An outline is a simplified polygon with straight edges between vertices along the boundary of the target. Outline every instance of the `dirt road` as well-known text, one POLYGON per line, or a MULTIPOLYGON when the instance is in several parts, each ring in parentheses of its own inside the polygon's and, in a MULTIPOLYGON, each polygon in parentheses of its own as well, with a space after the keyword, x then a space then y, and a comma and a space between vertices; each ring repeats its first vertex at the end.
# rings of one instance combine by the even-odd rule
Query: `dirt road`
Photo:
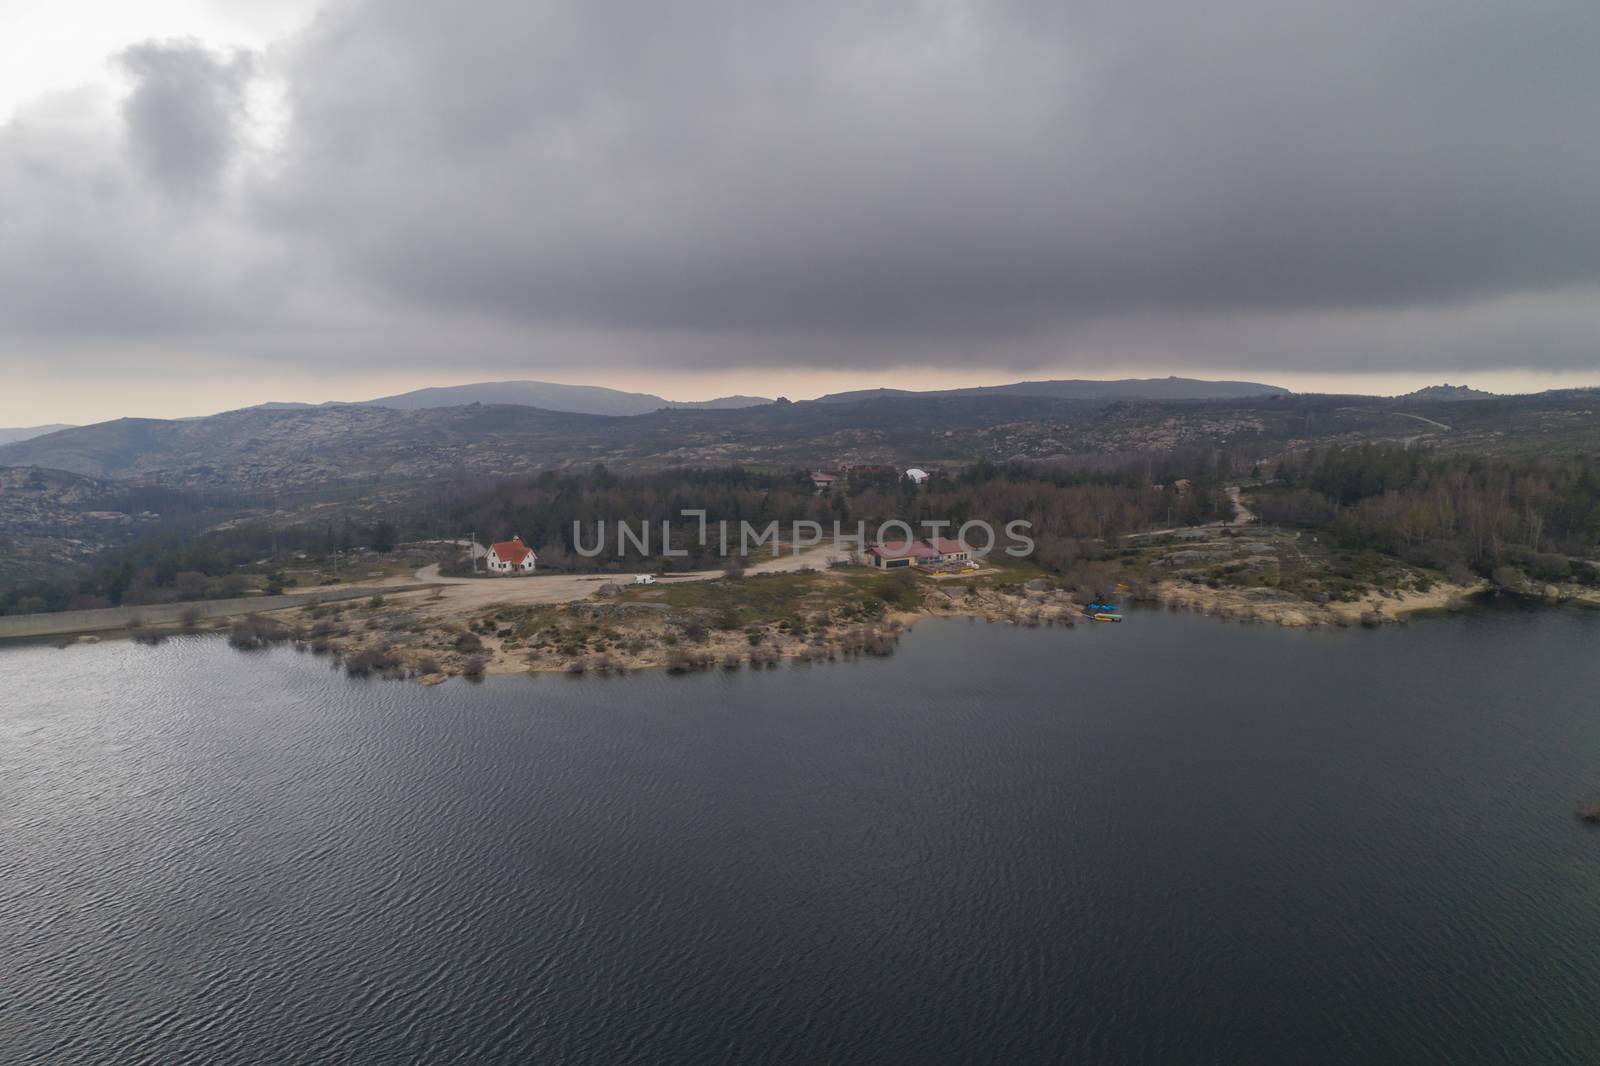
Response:
POLYGON ((1235 510, 1235 515, 1228 524, 1236 527, 1246 525, 1255 520, 1256 515, 1241 502, 1240 496, 1241 490, 1239 486, 1229 486, 1225 490, 1235 510))
MULTIPOLYGON (((545 605, 571 602, 590 598, 605 583, 625 584, 633 580, 630 573, 602 574, 539 574, 523 577, 491 578, 453 578, 440 576, 438 563, 416 570, 416 580, 434 587, 416 595, 440 606, 436 614, 446 616, 471 614, 492 604, 545 605)), ((746 572, 750 574, 796 572, 807 568, 822 569, 827 567, 833 555, 832 546, 824 543, 795 555, 788 551, 776 558, 765 558, 753 563, 746 572)), ((692 581, 720 580, 724 575, 721 569, 686 572, 659 577, 658 582, 663 585, 692 581)))
POLYGON ((1452 427, 1443 423, 1418 415, 1405 412, 1395 412, 1402 417, 1408 418, 1447 431, 1452 431, 1452 427))
POLYGON ((1219 529, 1230 526, 1241 527, 1255 521, 1257 516, 1244 505, 1240 498, 1241 490, 1239 486, 1228 486, 1225 490, 1235 510, 1233 517, 1226 521, 1217 521, 1193 526, 1173 527, 1126 534, 1123 539, 1133 540, 1177 533, 1219 529))

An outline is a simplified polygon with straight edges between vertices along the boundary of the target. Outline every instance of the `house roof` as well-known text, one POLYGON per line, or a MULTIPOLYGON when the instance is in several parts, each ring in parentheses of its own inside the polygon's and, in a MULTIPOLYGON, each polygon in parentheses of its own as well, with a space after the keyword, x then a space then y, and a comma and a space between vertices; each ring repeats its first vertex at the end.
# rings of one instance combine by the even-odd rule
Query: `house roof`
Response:
POLYGON ((971 552, 970 546, 958 539, 940 537, 909 542, 888 542, 874 543, 866 549, 867 553, 886 558, 907 558, 926 559, 961 552, 971 552))
POLYGON ((926 541, 916 541, 912 542, 882 542, 873 544, 867 549, 868 553, 887 558, 930 558, 937 554, 936 550, 926 541))
POLYGON ((509 541, 493 543, 490 547, 491 552, 501 561, 512 564, 520 564, 530 556, 537 558, 536 554, 521 541, 520 535, 509 541))
POLYGON ((819 471, 811 473, 810 477, 814 481, 834 481, 838 479, 838 475, 819 471))

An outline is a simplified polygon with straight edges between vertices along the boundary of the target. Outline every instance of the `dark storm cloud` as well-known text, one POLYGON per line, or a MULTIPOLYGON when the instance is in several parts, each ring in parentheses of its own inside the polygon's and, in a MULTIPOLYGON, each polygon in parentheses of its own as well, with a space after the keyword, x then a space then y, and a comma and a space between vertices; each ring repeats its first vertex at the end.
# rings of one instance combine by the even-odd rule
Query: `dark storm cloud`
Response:
POLYGON ((1597 197, 1600 5, 1341 4, 1299 14, 1283 3, 1112 5, 929 4, 913 7, 821 3, 776 12, 769 4, 622 5, 586 2, 500 5, 465 20, 446 5, 384 2, 343 9, 307 50, 294 80, 299 118, 283 197, 334 241, 353 266, 408 298, 470 305, 498 314, 659 327, 992 331, 1011 323, 1134 310, 1249 310, 1410 304, 1594 279, 1600 267, 1597 197))
POLYGON ((237 147, 237 128, 243 116, 243 96, 250 72, 250 58, 243 53, 224 59, 191 42, 147 42, 123 51, 120 63, 137 81, 122 107, 128 143, 136 162, 150 177, 169 190, 189 193, 213 188, 237 147))
POLYGON ((753 356, 852 366, 913 360, 1086 368, 1098 360, 1297 370, 1593 366, 1600 357, 1600 241, 1599 4, 1542 0, 1513 5, 1441 0, 1303 5, 1247 0, 1199 4, 929 0, 910 4, 483 0, 466 8, 430 0, 338 1, 281 52, 291 114, 282 142, 255 158, 235 154, 246 61, 146 45, 123 59, 138 81, 122 112, 132 160, 170 191, 218 189, 230 165, 244 170, 215 217, 185 224, 192 241, 218 240, 223 282, 208 264, 200 291, 223 318, 251 315, 245 286, 273 288, 293 314, 237 327, 231 348, 309 361, 336 344, 341 359, 424 359, 447 343, 498 359, 695 366, 748 365, 753 356))

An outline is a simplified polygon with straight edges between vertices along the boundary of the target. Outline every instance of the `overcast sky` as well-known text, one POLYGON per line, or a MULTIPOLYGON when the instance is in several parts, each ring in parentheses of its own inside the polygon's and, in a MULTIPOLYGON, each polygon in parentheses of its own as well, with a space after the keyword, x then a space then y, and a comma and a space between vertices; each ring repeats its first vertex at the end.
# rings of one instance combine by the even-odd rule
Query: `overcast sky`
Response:
POLYGON ((879 382, 925 388, 1046 376, 1229 375, 1310 388, 1391 391, 1445 379, 1509 389, 1600 381, 1600 6, 1592 0, 1341 0, 1337 3, 1008 0, 798 4, 391 0, 144 0, 140 3, 0 2, 0 424, 193 413, 273 399, 359 398, 422 385, 513 377, 607 384, 686 398, 739 391, 797 396, 879 382))

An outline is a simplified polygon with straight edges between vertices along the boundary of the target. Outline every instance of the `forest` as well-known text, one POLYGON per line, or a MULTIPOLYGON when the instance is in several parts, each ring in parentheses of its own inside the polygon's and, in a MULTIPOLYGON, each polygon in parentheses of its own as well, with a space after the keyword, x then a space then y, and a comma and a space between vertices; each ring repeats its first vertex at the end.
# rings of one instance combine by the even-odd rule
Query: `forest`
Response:
POLYGON ((890 467, 848 474, 828 493, 818 493, 807 470, 733 466, 619 475, 600 464, 582 473, 548 473, 493 482, 425 482, 402 501, 320 522, 287 516, 241 519, 205 533, 160 533, 112 553, 74 574, 0 589, 0 614, 181 601, 237 595, 246 588, 280 589, 282 570, 300 556, 314 561, 367 552, 383 555, 402 542, 477 538, 482 544, 519 535, 539 552, 541 569, 602 570, 625 568, 700 569, 722 566, 716 543, 700 546, 699 518, 682 512, 705 510, 707 523, 789 524, 804 519, 849 528, 897 519, 919 527, 923 520, 986 520, 998 530, 1015 519, 1028 522, 1040 564, 1060 569, 1101 539, 1152 527, 1203 523, 1231 513, 1222 489, 1230 467, 1225 453, 1201 449, 1155 457, 1087 457, 1078 463, 979 462, 916 484, 890 467), (586 557, 574 550, 575 525, 585 532, 587 548, 599 523, 650 523, 654 553, 647 561, 610 538, 601 554, 586 557), (660 529, 667 522, 673 548, 687 554, 668 558, 660 554, 660 529))
POLYGON ((1527 580, 1600 582, 1593 558, 1600 540, 1600 466, 1594 460, 1490 457, 1389 444, 1310 449, 1250 470, 1226 450, 1211 447, 1042 462, 978 462, 933 475, 919 486, 889 467, 847 471, 828 493, 816 490, 808 470, 731 466, 619 474, 599 464, 583 472, 551 472, 496 481, 427 481, 383 503, 345 509, 332 519, 259 513, 209 529, 158 532, 68 575, 0 589, 0 614, 183 601, 282 589, 285 568, 328 568, 340 559, 388 553, 401 543, 477 538, 482 544, 518 535, 539 551, 541 570, 704 569, 722 566, 715 539, 700 545, 699 510, 710 524, 818 522, 824 529, 903 522, 986 520, 998 530, 1016 519, 1028 522, 1036 564, 1059 573, 1104 554, 1109 539, 1134 532, 1194 525, 1232 517, 1225 486, 1242 483, 1261 522, 1325 531, 1340 548, 1378 551, 1463 581, 1478 575, 1512 588, 1527 580), (650 523, 652 550, 649 558, 609 537, 601 553, 587 557, 575 550, 575 525, 593 548, 593 529, 650 523), (661 553, 664 522, 677 556, 661 553))
POLYGON ((494 537, 517 534, 538 547, 541 566, 590 569, 620 563, 627 557, 613 537, 600 555, 585 559, 574 550, 574 522, 587 531, 602 523, 649 521, 656 532, 668 522, 674 548, 690 553, 670 563, 685 570, 719 566, 716 544, 699 545, 699 517, 683 517, 683 510, 705 510, 708 524, 748 522, 759 528, 775 520, 784 528, 802 519, 850 530, 863 521, 871 531, 884 521, 899 520, 918 528, 923 521, 987 521, 998 530, 1013 520, 1027 521, 1044 565, 1076 557, 1079 541, 1098 540, 1163 524, 1185 525, 1208 521, 1230 512, 1223 491, 1224 467, 1177 454, 1156 461, 1147 456, 1123 462, 973 464, 953 473, 937 472, 920 487, 892 468, 848 474, 827 493, 818 493, 805 470, 765 471, 744 467, 684 470, 620 478, 600 467, 583 476, 549 474, 497 485, 480 495, 460 500, 449 512, 452 530, 492 531, 494 537))
POLYGON ((1309 450, 1277 462, 1271 483, 1254 493, 1255 508, 1263 521, 1328 530, 1342 547, 1374 549, 1460 577, 1474 572, 1510 585, 1519 571, 1539 581, 1594 580, 1595 570, 1588 562, 1600 541, 1600 464, 1588 459, 1500 458, 1386 444, 1369 444, 1352 447, 1309 450))

